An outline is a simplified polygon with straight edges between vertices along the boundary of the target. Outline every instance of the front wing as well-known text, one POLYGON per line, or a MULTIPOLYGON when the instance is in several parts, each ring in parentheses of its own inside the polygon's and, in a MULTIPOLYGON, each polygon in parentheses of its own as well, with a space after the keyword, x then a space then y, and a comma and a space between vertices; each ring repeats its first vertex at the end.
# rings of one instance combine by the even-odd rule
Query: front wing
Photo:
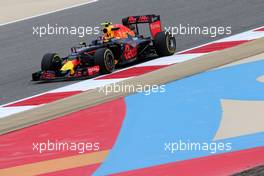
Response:
POLYGON ((94 77, 100 75, 100 67, 98 66, 93 66, 91 67, 79 68, 75 70, 74 76, 67 73, 66 74, 61 72, 62 71, 42 71, 36 72, 32 74, 32 81, 55 81, 66 80, 70 80, 85 79, 94 77))

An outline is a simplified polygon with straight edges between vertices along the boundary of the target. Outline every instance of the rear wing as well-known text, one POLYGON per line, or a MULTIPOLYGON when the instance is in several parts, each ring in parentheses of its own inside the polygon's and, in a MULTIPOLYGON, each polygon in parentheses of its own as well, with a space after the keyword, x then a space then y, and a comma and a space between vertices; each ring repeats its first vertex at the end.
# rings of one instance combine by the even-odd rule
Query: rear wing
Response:
POLYGON ((138 25, 136 24, 148 23, 149 25, 150 32, 153 38, 155 38, 157 34, 158 33, 162 31, 162 28, 160 19, 160 15, 156 15, 152 14, 153 15, 148 15, 134 16, 130 16, 122 19, 122 24, 130 28, 130 26, 135 25, 136 29, 136 33, 138 34, 139 33, 138 29, 138 25))

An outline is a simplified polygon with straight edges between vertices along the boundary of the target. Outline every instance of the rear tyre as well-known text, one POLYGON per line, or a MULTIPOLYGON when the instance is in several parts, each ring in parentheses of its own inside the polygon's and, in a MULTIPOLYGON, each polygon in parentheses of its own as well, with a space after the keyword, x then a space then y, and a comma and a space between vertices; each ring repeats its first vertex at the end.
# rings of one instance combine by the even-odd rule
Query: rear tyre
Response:
POLYGON ((42 59, 41 66, 41 70, 44 71, 56 71, 60 69, 62 65, 62 61, 63 62, 61 58, 60 58, 58 54, 54 53, 48 53, 44 55, 42 59))
POLYGON ((163 31, 158 33, 154 40, 154 44, 156 52, 160 57, 173 55, 176 51, 176 39, 170 34, 163 31))
POLYGON ((100 48, 102 49, 98 49, 95 54, 95 64, 100 66, 100 70, 102 74, 106 74, 111 73, 114 71, 115 67, 114 56, 111 50, 107 48, 100 48))

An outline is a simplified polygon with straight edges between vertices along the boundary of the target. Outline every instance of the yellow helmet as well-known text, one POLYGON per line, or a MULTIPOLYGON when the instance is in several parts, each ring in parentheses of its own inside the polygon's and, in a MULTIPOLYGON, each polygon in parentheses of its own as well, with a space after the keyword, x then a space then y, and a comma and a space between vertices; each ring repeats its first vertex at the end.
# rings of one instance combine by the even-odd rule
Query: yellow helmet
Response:
POLYGON ((114 32, 112 30, 113 27, 111 22, 104 22, 106 23, 101 23, 103 29, 102 30, 104 34, 104 38, 107 40, 114 37, 114 32))

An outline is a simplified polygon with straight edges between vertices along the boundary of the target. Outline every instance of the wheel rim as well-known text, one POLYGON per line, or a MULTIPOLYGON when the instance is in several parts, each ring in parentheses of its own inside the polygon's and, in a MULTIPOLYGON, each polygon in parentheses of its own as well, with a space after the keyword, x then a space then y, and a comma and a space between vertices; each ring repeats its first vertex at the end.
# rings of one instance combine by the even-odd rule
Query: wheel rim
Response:
POLYGON ((109 51, 107 51, 105 56, 105 60, 106 66, 109 71, 113 71, 115 66, 114 62, 114 58, 111 52, 109 51))
POLYGON ((168 36, 167 39, 167 47, 170 52, 175 52, 176 48, 176 44, 175 40, 172 36, 168 36))
POLYGON ((52 61, 53 63, 52 64, 55 70, 60 69, 62 61, 62 59, 58 56, 57 55, 55 56, 54 57, 52 61))

